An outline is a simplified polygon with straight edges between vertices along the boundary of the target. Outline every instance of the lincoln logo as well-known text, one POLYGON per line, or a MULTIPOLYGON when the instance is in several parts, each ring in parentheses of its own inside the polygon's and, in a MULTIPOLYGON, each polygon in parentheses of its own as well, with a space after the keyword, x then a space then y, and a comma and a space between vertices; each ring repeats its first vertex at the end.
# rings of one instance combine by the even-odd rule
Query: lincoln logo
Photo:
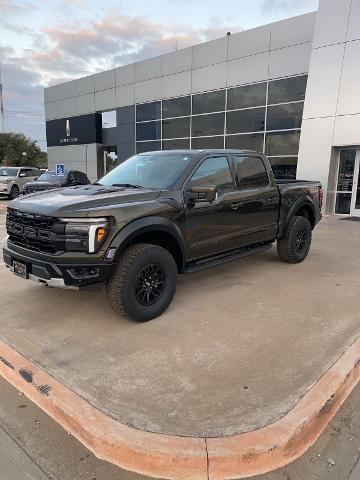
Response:
POLYGON ((70 120, 68 120, 70 119, 66 120, 66 136, 69 137, 70 137, 71 133, 70 126, 70 120))

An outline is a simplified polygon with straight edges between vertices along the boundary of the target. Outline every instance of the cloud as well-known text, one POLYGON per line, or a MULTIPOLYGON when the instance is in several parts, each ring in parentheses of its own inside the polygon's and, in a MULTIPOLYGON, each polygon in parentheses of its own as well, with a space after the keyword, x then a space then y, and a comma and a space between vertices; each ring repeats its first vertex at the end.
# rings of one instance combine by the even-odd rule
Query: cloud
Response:
POLYGON ((307 9, 311 10, 311 8, 316 8, 317 0, 303 0, 300 3, 299 0, 263 0, 261 7, 261 12, 266 15, 274 13, 274 11, 281 12, 292 15, 301 10, 307 9))

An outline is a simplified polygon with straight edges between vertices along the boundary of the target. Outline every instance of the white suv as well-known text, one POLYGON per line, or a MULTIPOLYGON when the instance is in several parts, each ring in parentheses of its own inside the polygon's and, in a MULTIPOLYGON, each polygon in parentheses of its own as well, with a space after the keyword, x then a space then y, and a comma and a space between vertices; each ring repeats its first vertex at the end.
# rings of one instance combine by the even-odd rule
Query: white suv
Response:
POLYGON ((19 194, 23 192, 23 187, 27 182, 35 180, 41 173, 38 169, 31 167, 0 167, 0 195, 5 195, 12 199, 16 198, 19 194))

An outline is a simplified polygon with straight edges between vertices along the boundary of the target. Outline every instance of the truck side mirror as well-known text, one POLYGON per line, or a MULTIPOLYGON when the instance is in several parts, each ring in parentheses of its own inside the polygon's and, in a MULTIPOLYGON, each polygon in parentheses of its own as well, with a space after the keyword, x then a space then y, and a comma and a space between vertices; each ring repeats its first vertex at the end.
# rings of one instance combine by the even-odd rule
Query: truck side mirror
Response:
POLYGON ((185 196, 187 204, 192 204, 204 202, 208 202, 210 203, 216 200, 217 191, 217 187, 214 185, 202 186, 204 187, 189 185, 189 189, 186 192, 185 196))

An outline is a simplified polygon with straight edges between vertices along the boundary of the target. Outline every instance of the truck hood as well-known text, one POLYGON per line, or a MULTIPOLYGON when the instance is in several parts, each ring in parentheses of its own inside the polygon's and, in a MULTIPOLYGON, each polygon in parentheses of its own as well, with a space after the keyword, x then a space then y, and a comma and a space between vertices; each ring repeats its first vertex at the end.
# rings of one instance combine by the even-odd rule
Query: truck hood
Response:
POLYGON ((9 204, 9 207, 24 212, 56 217, 86 217, 107 215, 111 215, 111 210, 121 205, 129 204, 144 203, 154 200, 160 195, 160 191, 114 187, 108 187, 100 185, 87 185, 81 186, 69 187, 30 194, 24 197, 16 199, 9 204))

